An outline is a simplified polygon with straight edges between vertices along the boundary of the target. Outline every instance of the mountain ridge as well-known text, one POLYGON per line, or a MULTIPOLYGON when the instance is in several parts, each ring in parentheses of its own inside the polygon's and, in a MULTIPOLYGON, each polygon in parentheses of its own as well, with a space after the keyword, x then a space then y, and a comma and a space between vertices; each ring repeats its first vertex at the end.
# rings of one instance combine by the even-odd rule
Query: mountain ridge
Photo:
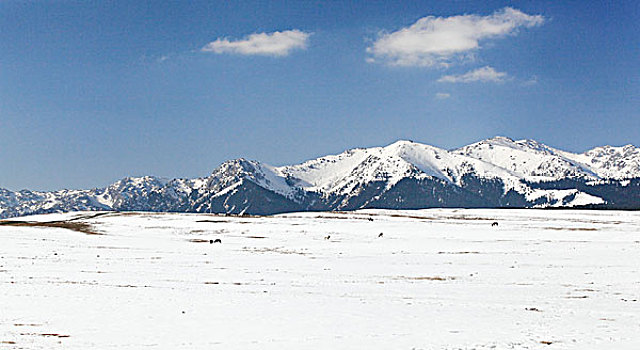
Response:
POLYGON ((87 190, 31 191, 12 191, 0 188, 0 218, 43 213, 82 210, 122 210, 206 212, 243 214, 271 214, 280 212, 314 210, 347 210, 364 208, 481 207, 556 207, 640 208, 640 149, 632 145, 618 146, 599 146, 578 154, 560 150, 532 140, 514 140, 500 135, 450 150, 406 140, 400 140, 383 147, 353 148, 339 154, 323 156, 297 164, 275 167, 258 161, 241 158, 223 162, 209 176, 191 179, 168 179, 152 176, 126 177, 106 187, 87 190))

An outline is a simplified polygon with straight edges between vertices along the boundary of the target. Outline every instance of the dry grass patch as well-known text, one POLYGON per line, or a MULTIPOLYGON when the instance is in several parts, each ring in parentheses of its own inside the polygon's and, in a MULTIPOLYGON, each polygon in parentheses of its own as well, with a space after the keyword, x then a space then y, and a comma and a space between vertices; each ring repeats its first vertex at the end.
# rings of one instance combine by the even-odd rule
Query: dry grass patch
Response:
POLYGON ((455 280, 456 278, 457 277, 449 276, 396 276, 392 279, 401 280, 423 281, 442 281, 455 280))
POLYGON ((92 235, 101 235, 102 233, 97 232, 90 224, 82 222, 59 221, 43 222, 10 221, 0 221, 0 225, 6 226, 25 227, 44 227, 61 228, 68 229, 74 231, 92 235))
POLYGON ((309 255, 309 253, 305 252, 286 249, 284 247, 264 248, 255 248, 243 247, 243 250, 247 252, 258 253, 275 253, 289 255, 309 255))
POLYGON ((32 335, 48 337, 67 338, 71 336, 69 335, 54 333, 20 333, 20 335, 32 335))
POLYGON ((319 219, 335 219, 346 220, 353 219, 357 219, 359 218, 352 217, 334 216, 323 215, 319 215, 314 217, 314 218, 319 219))
POLYGON ((590 228, 572 227, 546 227, 544 228, 548 230, 565 231, 597 231, 597 229, 595 228, 590 228))
POLYGON ((105 271, 94 271, 82 270, 79 272, 86 273, 91 273, 102 274, 109 273, 111 272, 105 271))
POLYGON ((189 242, 198 243, 211 243, 209 239, 188 239, 189 242))

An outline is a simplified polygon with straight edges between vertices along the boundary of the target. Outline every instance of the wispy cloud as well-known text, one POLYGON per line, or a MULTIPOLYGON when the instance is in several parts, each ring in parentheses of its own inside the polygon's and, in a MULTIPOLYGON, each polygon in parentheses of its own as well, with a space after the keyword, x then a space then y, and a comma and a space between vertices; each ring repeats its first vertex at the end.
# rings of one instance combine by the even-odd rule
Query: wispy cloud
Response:
POLYGON ((439 100, 442 100, 450 98, 452 96, 448 93, 445 93, 439 92, 435 94, 435 98, 439 100))
POLYGON ((377 62, 402 66, 447 66, 456 60, 472 57, 473 52, 481 47, 479 41, 488 39, 502 37, 516 32, 519 27, 532 27, 540 25, 544 22, 544 17, 539 15, 529 15, 513 8, 507 7, 488 16, 483 16, 472 14, 447 17, 438 17, 430 16, 422 18, 410 26, 391 33, 382 33, 367 50, 369 56, 367 62, 377 62))
POLYGON ((503 72, 498 72, 493 68, 489 66, 485 66, 468 72, 464 74, 458 75, 446 75, 437 80, 438 82, 445 83, 460 83, 483 82, 504 82, 508 77, 507 73, 503 72))
POLYGON ((269 33, 257 33, 249 35, 240 40, 230 40, 227 38, 219 38, 203 47, 200 51, 221 54, 229 53, 231 54, 250 55, 276 56, 280 57, 289 55, 294 49, 305 49, 307 45, 308 39, 311 34, 295 29, 294 30, 280 31, 269 33))

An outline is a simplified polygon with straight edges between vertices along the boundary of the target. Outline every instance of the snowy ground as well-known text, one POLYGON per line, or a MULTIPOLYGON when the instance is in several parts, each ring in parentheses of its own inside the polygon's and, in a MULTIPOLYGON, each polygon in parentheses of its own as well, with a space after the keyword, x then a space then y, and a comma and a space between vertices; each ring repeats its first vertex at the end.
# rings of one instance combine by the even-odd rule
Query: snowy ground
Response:
POLYGON ((72 223, 90 223, 97 234, 47 227, 21 227, 0 225, 0 349, 415 349, 640 349, 640 212, 511 210, 448 210, 389 211, 370 210, 347 213, 300 213, 257 218, 188 214, 108 213, 89 219, 94 213, 57 214, 15 219, 41 221, 78 219, 72 223), (210 239, 222 239, 222 244, 209 244, 210 239))

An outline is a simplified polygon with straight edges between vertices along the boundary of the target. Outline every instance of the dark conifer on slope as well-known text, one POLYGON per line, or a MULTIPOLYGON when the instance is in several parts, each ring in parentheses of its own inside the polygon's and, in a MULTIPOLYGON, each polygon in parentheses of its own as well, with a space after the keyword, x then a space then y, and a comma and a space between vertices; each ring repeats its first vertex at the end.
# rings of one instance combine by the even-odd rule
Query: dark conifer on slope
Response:
POLYGON ((516 141, 503 137, 496 137, 453 150, 448 150, 409 141, 399 141, 385 147, 355 149, 290 166, 274 167, 255 161, 240 159, 225 162, 205 178, 168 180, 150 176, 123 179, 105 188, 88 190, 65 190, 50 192, 0 190, 0 218, 32 214, 84 210, 154 211, 200 212, 263 215, 284 212, 314 210, 353 210, 363 208, 387 208, 408 209, 438 207, 547 207, 640 208, 640 149, 631 145, 621 147, 603 146, 578 154, 562 151, 531 140, 516 141))

